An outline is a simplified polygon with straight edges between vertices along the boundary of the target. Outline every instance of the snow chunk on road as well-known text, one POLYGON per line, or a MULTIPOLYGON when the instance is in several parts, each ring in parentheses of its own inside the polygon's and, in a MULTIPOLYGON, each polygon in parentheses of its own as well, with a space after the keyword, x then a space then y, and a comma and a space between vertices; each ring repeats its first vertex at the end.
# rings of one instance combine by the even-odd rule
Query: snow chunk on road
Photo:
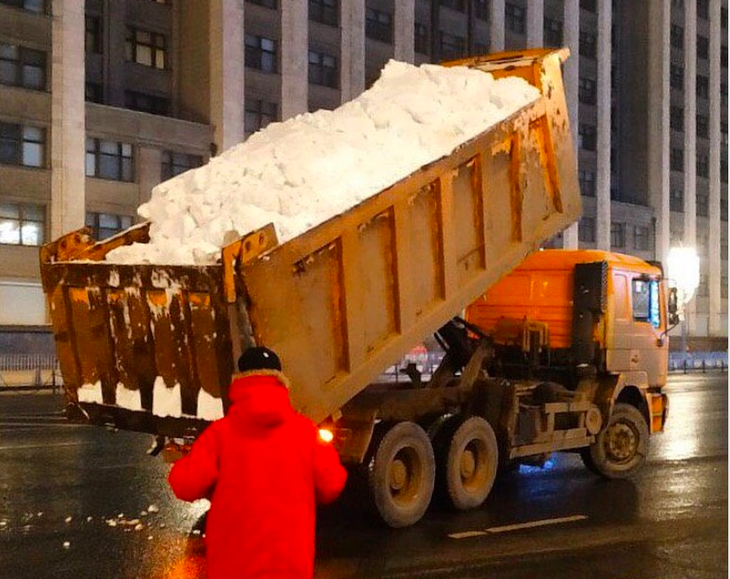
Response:
POLYGON ((119 263, 214 264, 222 246, 273 221, 282 243, 341 213, 441 157, 538 98, 540 92, 521 78, 511 77, 495 80, 491 74, 465 67, 417 66, 391 60, 385 67, 379 80, 369 90, 333 111, 324 110, 303 114, 281 123, 273 123, 244 142, 211 159, 208 164, 155 186, 150 201, 137 209, 140 216, 150 220, 150 243, 126 245, 108 253, 107 260, 119 263))

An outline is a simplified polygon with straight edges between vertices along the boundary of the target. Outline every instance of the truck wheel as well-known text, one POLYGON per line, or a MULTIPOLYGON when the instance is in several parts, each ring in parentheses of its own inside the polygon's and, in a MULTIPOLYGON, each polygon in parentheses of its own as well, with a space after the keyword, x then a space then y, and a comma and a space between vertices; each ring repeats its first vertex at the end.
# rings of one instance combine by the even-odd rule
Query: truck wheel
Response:
POLYGON ((589 447, 582 450, 581 455, 584 463, 589 470, 610 479, 630 477, 638 470, 645 460, 648 451, 649 435, 648 426, 641 412, 633 406, 623 403, 616 403, 606 426, 597 436, 595 442, 589 447))
POLYGON ((466 510, 478 507, 484 502, 492 488, 496 477, 498 464, 498 448, 494 431, 487 421, 480 417, 471 417, 462 422, 455 431, 450 441, 447 454, 441 465, 446 490, 453 506, 458 510, 466 510))
POLYGON ((400 422, 385 433, 378 443, 368 466, 368 483, 375 508, 384 522, 394 528, 409 526, 421 519, 429 505, 433 493, 435 473, 435 463, 433 449, 429 438, 420 426, 412 422, 400 422))

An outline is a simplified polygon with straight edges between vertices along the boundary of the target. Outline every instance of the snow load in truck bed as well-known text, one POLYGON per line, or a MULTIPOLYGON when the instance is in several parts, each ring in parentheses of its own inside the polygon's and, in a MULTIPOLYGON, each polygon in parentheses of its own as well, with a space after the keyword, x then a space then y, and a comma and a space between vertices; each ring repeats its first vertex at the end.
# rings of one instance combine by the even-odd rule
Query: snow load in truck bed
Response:
POLYGON ((538 98, 540 92, 521 78, 511 77, 495 80, 489 73, 464 67, 418 66, 390 60, 377 82, 360 96, 332 111, 320 110, 267 126, 244 142, 211 159, 209 163, 160 184, 152 190, 151 200, 137 209, 140 216, 151 221, 149 243, 123 246, 107 254, 106 260, 119 263, 214 264, 223 246, 268 223, 274 223, 282 243, 341 213, 441 157, 538 98))

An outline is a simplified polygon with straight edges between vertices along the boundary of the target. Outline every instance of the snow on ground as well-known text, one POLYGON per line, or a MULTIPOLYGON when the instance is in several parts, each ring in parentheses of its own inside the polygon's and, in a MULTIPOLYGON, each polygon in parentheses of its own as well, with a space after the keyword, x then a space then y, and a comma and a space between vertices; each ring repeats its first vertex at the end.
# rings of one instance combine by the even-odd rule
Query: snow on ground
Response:
POLYGON ((509 77, 495 81, 491 74, 463 67, 417 66, 390 60, 378 81, 362 95, 332 111, 309 112, 280 123, 273 123, 244 142, 211 159, 207 165, 178 176, 153 188, 151 200, 137 209, 140 216, 151 221, 150 243, 120 247, 107 255, 107 260, 119 263, 197 264, 215 263, 222 246, 273 221, 282 243, 341 213, 451 151, 540 96, 538 90, 520 78, 509 77))

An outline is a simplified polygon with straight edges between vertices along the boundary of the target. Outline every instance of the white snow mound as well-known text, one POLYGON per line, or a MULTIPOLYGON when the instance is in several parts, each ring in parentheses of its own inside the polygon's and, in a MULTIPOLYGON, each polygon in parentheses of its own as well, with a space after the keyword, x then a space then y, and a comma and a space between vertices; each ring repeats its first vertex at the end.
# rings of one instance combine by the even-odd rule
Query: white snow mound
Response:
POLYGON ((222 246, 273 221, 282 243, 341 213, 417 170, 422 166, 446 155, 459 146, 539 97, 539 91, 521 78, 511 77, 495 80, 491 74, 465 67, 417 66, 391 60, 371 88, 333 111, 324 110, 299 115, 284 122, 272 123, 240 144, 211 159, 205 166, 189 171, 156 186, 149 202, 138 207, 139 216, 150 221, 150 243, 126 245, 109 253, 106 260, 121 263, 190 264, 215 264, 222 246))

